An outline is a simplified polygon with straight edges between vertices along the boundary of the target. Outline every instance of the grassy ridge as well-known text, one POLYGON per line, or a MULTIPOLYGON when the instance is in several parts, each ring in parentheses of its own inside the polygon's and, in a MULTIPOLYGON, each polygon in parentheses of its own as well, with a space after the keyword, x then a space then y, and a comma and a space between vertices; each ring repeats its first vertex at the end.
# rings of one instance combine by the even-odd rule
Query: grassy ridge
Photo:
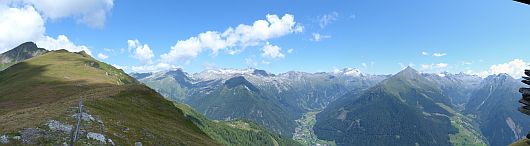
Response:
MULTIPOLYGON (((105 124, 104 135, 111 138, 118 144, 131 145, 138 141, 148 145, 219 145, 190 121, 182 116, 182 112, 171 103, 155 92, 145 86, 137 84, 135 80, 119 70, 109 65, 98 61, 83 52, 73 53, 62 50, 47 53, 14 65, 0 72, 0 124, 0 133, 14 133, 23 128, 38 127, 50 119, 62 119, 69 116, 67 111, 72 107, 76 107, 78 102, 82 97, 86 102, 86 111, 90 111, 92 115, 99 117, 105 124)), ((39 143, 43 145, 54 144, 53 143, 39 143)))

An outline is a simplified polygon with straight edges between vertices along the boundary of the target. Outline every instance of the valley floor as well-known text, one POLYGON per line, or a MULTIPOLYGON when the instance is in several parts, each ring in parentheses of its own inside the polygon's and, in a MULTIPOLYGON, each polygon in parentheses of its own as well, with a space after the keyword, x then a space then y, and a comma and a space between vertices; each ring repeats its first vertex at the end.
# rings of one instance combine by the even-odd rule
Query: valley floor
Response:
POLYGON ((297 120, 296 121, 298 125, 299 126, 295 129, 295 133, 293 135, 293 139, 299 142, 304 145, 313 146, 336 146, 335 142, 331 141, 327 141, 318 139, 313 130, 313 128, 316 123, 316 114, 317 114, 322 111, 311 111, 306 113, 299 119, 297 120))
POLYGON ((478 129, 471 118, 460 113, 460 112, 456 111, 445 105, 440 103, 438 103, 439 105, 447 110, 454 115, 450 117, 449 117, 453 126, 458 129, 458 133, 454 134, 450 134, 450 140, 453 145, 458 146, 487 146, 485 138, 483 137, 477 129, 478 129))

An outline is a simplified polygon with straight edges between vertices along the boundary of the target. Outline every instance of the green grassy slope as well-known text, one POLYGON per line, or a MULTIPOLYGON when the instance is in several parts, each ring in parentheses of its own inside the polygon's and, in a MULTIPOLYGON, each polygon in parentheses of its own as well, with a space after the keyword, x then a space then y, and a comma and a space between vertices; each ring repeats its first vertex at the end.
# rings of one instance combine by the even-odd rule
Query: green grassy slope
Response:
MULTIPOLYGON (((72 53, 61 50, 47 53, 16 64, 0 72, 0 124, 0 135, 24 135, 21 130, 29 128, 47 129, 43 125, 50 120, 57 120, 67 124, 74 125, 74 121, 71 116, 80 99, 84 99, 86 111, 101 122, 98 129, 91 126, 83 126, 84 130, 100 133, 113 140, 117 145, 131 145, 138 141, 146 145, 219 145, 191 121, 186 118, 180 109, 154 91, 145 86, 140 84, 120 70, 92 58, 84 52, 72 53)), ((32 144, 38 145, 61 144, 68 138, 60 138, 46 139, 45 135, 32 144)), ((85 136, 81 136, 79 144, 94 144, 85 136)))

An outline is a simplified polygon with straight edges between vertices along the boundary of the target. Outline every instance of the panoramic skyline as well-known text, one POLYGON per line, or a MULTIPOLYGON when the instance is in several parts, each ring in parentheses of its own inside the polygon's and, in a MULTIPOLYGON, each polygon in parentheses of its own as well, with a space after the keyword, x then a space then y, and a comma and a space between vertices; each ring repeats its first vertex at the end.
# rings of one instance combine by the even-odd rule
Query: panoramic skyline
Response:
POLYGON ((413 1, 402 3, 392 1, 358 2, 327 2, 307 1, 303 3, 291 2, 259 2, 233 1, 229 3, 216 1, 170 2, 130 1, 97 0, 76 2, 68 1, 55 1, 10 0, 0 2, 0 54, 26 41, 35 41, 39 47, 54 50, 63 48, 72 51, 86 50, 95 58, 123 69, 128 72, 142 72, 166 70, 172 68, 179 67, 188 72, 197 72, 210 68, 245 68, 250 67, 262 69, 275 73, 290 71, 327 72, 348 67, 357 68, 367 74, 393 74, 407 66, 411 66, 423 72, 439 72, 446 71, 454 73, 463 72, 482 76, 497 73, 507 73, 517 78, 523 74, 523 69, 530 65, 530 60, 523 52, 530 50, 530 10, 527 5, 511 1, 447 1, 435 2, 413 1))

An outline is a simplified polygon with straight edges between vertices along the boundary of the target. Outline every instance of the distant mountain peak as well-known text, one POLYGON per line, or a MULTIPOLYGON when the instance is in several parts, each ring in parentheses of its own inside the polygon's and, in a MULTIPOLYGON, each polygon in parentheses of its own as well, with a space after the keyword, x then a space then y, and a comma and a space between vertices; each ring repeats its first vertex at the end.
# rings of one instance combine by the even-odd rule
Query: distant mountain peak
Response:
POLYGON ((2 70, 12 65, 25 60, 31 58, 35 56, 41 55, 47 52, 49 52, 48 51, 42 48, 38 48, 36 44, 32 42, 26 42, 8 51, 1 54, 0 55, 0 70, 2 70))
POLYGON ((271 76, 275 76, 274 74, 268 73, 268 72, 264 70, 254 69, 254 72, 253 70, 252 75, 267 77, 271 76))
POLYGON ((397 73, 395 76, 401 76, 409 78, 411 77, 420 76, 419 72, 413 68, 409 66, 408 67, 397 73))
POLYGON ((501 73, 497 74, 491 75, 485 78, 484 81, 489 83, 493 83, 510 82, 517 82, 513 77, 508 74, 504 73, 501 73))
POLYGON ((228 87, 229 88, 233 88, 239 86, 244 86, 248 88, 249 90, 254 91, 258 91, 258 89, 244 77, 242 76, 238 76, 231 78, 225 81, 224 85, 228 87))

